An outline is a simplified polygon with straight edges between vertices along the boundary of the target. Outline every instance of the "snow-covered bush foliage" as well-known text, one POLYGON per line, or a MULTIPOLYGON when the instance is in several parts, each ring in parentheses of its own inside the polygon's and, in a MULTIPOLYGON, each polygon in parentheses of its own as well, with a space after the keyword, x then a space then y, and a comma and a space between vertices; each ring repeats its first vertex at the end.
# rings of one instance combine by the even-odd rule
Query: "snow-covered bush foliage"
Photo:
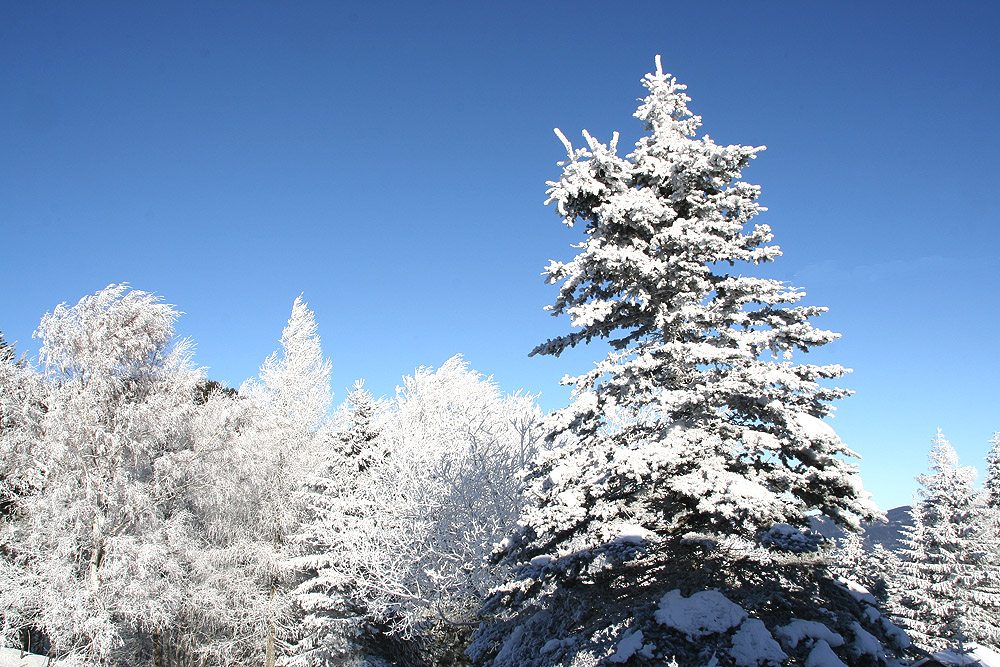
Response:
POLYGON ((188 343, 174 340, 173 325, 178 313, 154 295, 113 284, 73 306, 61 305, 43 318, 36 335, 41 339, 39 389, 22 389, 35 381, 3 369, 4 421, 18 420, 4 435, 5 446, 22 455, 29 446, 31 493, 19 500, 17 518, 4 540, 14 556, 2 564, 4 624, 8 633, 17 625, 43 632, 56 655, 103 664, 122 659, 123 648, 130 637, 176 623, 188 585, 185 575, 185 547, 191 532, 191 518, 175 501, 185 490, 178 485, 177 462, 191 446, 190 415, 194 411, 193 392, 202 375, 190 365, 188 343))
POLYGON ((45 410, 40 375, 22 363, 16 363, 13 352, 7 357, 0 355, 0 522, 17 514, 19 500, 40 487, 42 472, 33 459, 33 444, 39 436, 41 420, 45 410))
POLYGON ((355 629, 354 641, 364 643, 361 616, 375 627, 404 636, 425 636, 435 624, 455 625, 467 622, 489 588, 499 582, 486 560, 495 543, 512 529, 521 501, 523 485, 519 471, 535 453, 541 441, 540 412, 529 394, 503 395, 491 380, 469 369, 461 357, 453 357, 436 370, 422 367, 405 379, 391 400, 376 403, 358 384, 350 395, 340 432, 333 435, 325 462, 310 480, 310 521, 302 535, 310 552, 297 561, 314 573, 298 590, 309 621, 328 639, 310 645, 315 660, 332 660, 343 646, 329 645, 355 629))
POLYGON ((907 529, 906 545, 892 596, 893 610, 918 644, 930 649, 939 649, 956 644, 963 639, 995 644, 1000 638, 997 611, 1000 607, 1000 583, 996 567, 998 546, 995 534, 990 528, 988 502, 973 488, 977 472, 973 467, 960 467, 957 453, 939 429, 930 452, 931 473, 917 476, 919 500, 912 509, 914 527, 907 529))
POLYGON ((260 383, 246 384, 244 396, 212 385, 191 365, 188 342, 174 340, 173 325, 179 313, 156 296, 114 284, 72 306, 60 305, 39 325, 41 371, 8 362, 0 363, 0 446, 4 455, 2 489, 5 512, 0 528, 0 618, 6 641, 32 647, 71 662, 114 665, 146 661, 199 664, 273 664, 284 650, 294 612, 291 590, 296 572, 288 563, 296 545, 289 540, 301 516, 294 492, 300 485, 303 458, 310 454, 329 405, 329 363, 322 360, 312 315, 298 299, 282 340, 284 355, 266 360, 260 383))
MULTIPOLYGON (((468 652, 481 665, 592 665, 616 653, 619 643, 642 634, 643 648, 629 655, 630 665, 675 660, 684 665, 752 663, 743 650, 731 653, 733 627, 698 636, 656 622, 653 607, 672 589, 685 597, 714 589, 771 629, 799 616, 846 635, 855 621, 878 638, 886 634, 864 616, 861 604, 823 573, 824 551, 801 531, 816 511, 850 529, 879 514, 847 457, 855 456, 822 419, 830 414, 829 402, 850 393, 824 383, 846 372, 840 365, 795 364, 792 355, 835 340, 836 334, 814 328, 810 321, 825 308, 796 305, 805 294, 778 281, 728 271, 738 263, 760 265, 780 255, 767 225, 746 226, 760 212, 758 187, 741 181, 741 172, 762 148, 717 145, 708 137, 694 138, 702 119, 688 112, 684 87, 660 68, 642 80, 649 93, 635 114, 649 131, 626 158, 617 154, 618 134, 604 145, 584 131, 585 148, 574 148, 557 129, 568 153, 560 180, 549 183, 548 196, 567 226, 583 221, 585 237, 571 262, 552 261, 546 269, 547 282, 561 285, 551 313, 569 315, 574 331, 538 346, 532 353, 557 355, 578 344, 605 338, 612 349, 590 372, 564 381, 575 385, 571 403, 548 420, 551 437, 564 437, 566 443, 538 456, 528 478, 533 501, 497 556, 513 568, 513 580, 495 592, 482 610, 486 618, 468 652)), ((747 628, 738 645, 759 644, 765 663, 778 654, 757 629, 747 628)), ((806 659, 801 646, 784 649, 794 659, 806 659)))

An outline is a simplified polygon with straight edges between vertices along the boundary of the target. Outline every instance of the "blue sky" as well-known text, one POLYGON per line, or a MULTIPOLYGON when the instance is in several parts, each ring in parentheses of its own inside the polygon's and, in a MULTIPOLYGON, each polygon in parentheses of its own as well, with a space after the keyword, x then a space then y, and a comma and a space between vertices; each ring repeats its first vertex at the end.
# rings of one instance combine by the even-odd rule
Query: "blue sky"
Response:
POLYGON ((992 2, 657 2, 445 3, 74 2, 8 3, 0 15, 0 328, 21 349, 38 352, 31 335, 43 313, 119 280, 159 294, 185 312, 177 331, 197 342, 197 361, 212 377, 238 386, 275 347, 295 296, 304 291, 332 361, 338 401, 358 376, 377 394, 391 394, 401 375, 459 353, 505 388, 542 392, 542 406, 554 410, 567 400, 558 378, 586 369, 600 352, 581 350, 559 360, 526 356, 533 346, 569 326, 541 311, 556 293, 538 276, 549 258, 568 258, 580 231, 566 229, 541 201, 564 153, 551 128, 576 138, 583 127, 603 140, 619 129, 627 146, 641 134, 632 113, 655 54, 685 84, 707 132, 718 142, 769 146, 744 176, 763 187, 764 216, 785 253, 766 273, 806 289, 810 303, 832 308, 819 324, 844 333, 840 341, 799 360, 841 363, 856 370, 843 383, 858 393, 841 403, 834 427, 861 454, 864 483, 884 508, 909 502, 936 428, 942 427, 966 463, 980 466, 992 433, 1000 428, 998 193, 1000 8, 992 2))

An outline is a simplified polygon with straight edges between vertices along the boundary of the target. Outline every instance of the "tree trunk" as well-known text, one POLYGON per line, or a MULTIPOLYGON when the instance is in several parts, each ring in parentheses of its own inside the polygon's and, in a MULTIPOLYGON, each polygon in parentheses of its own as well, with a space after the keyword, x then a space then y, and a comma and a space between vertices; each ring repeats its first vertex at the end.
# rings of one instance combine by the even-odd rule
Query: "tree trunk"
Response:
POLYGON ((265 667, 274 667, 276 659, 275 644, 275 626, 273 621, 270 621, 266 649, 266 658, 265 667))
POLYGON ((93 549, 89 564, 90 586, 92 591, 97 592, 99 585, 99 578, 98 571, 103 555, 103 544, 97 520, 95 517, 92 529, 93 541, 93 549))
POLYGON ((164 667, 163 662, 163 655, 162 636, 160 630, 158 629, 153 632, 153 663, 154 667, 164 667))

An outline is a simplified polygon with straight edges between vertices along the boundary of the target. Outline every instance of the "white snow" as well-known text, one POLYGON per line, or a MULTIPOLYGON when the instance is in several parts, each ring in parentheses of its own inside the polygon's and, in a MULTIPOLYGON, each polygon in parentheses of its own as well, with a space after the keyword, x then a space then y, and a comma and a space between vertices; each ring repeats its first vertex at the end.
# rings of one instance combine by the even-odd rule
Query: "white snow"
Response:
POLYGON ((541 651, 542 653, 546 653, 554 651, 562 646, 562 641, 558 639, 550 639, 542 646, 541 651))
POLYGON ((17 649, 0 647, 0 667, 44 667, 49 664, 49 657, 31 653, 23 653, 17 649))
POLYGON ((534 557, 530 560, 530 564, 534 566, 543 566, 548 564, 553 560, 552 556, 546 555, 540 555, 534 557))
POLYGON ((878 659, 885 659, 885 654, 880 642, 876 637, 862 628, 860 624, 856 622, 852 622, 850 628, 854 635, 854 638, 849 647, 851 654, 858 656, 868 655, 878 659))
POLYGON ((816 643, 806 660, 805 667, 848 667, 836 654, 825 640, 819 639, 816 643))
POLYGON ((697 637, 726 631, 741 624, 747 616, 747 612, 717 591, 702 591, 694 593, 688 598, 683 597, 678 589, 674 589, 663 596, 654 617, 657 622, 680 631, 691 637, 697 637))
MULTIPOLYGON (((908 648, 912 643, 909 637, 905 631, 894 624, 887 618, 883 616, 879 619, 886 634, 896 647, 900 649, 908 648)), ((995 666, 1000 667, 1000 662, 995 666)))
POLYGON ((758 619, 748 618, 742 624, 733 637, 730 653, 737 665, 741 667, 756 667, 762 664, 773 663, 780 663, 785 660, 787 656, 769 632, 763 622, 758 619))
POLYGON ((878 604, 876 598, 863 586, 855 581, 840 577, 839 582, 847 588, 849 592, 856 600, 865 602, 871 605, 875 606, 878 604))
POLYGON ((576 636, 571 636, 561 639, 552 638, 542 646, 541 651, 543 653, 547 653, 555 651, 562 648, 571 646, 576 643, 576 636))
POLYGON ((557 496, 558 501, 563 505, 569 507, 580 507, 583 503, 583 497, 581 492, 575 489, 561 492, 557 496))
POLYGON ((837 647, 844 645, 844 640, 841 635, 833 631, 824 624, 816 621, 810 621, 798 619, 793 619, 788 625, 775 627, 774 632, 785 646, 795 648, 799 642, 805 639, 814 639, 825 642, 828 646, 837 647))
POLYGON ((495 659, 496 664, 503 664, 511 659, 513 652, 520 644, 524 634, 524 626, 519 626, 515 628, 504 642, 495 659))
POLYGON ((946 664, 957 665, 974 665, 977 661, 984 667, 1000 667, 1000 653, 986 646, 970 643, 965 645, 968 653, 962 655, 950 650, 939 651, 933 654, 933 657, 946 664))
POLYGON ((811 439, 829 439, 839 443, 839 437, 831 425, 824 421, 811 415, 804 413, 800 413, 795 416, 796 424, 801 428, 805 435, 811 439))
POLYGON ((649 541, 655 534, 639 525, 633 524, 622 524, 614 541, 615 543, 624 544, 640 544, 644 541, 649 541))
POLYGON ((608 662, 617 663, 624 663, 634 654, 642 648, 643 644, 643 632, 640 630, 625 635, 618 643, 616 652, 608 658, 608 662))

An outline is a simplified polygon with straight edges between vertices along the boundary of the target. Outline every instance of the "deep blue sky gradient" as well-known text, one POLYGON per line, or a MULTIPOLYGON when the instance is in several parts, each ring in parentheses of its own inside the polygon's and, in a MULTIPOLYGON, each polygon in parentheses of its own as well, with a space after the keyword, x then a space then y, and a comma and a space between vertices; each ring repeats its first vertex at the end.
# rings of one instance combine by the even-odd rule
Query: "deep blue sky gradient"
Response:
POLYGON ((556 293, 538 277, 548 258, 568 258, 579 236, 542 205, 546 180, 557 178, 563 150, 551 131, 556 125, 577 142, 583 127, 604 141, 617 129, 628 147, 641 133, 632 113, 655 54, 689 89, 694 109, 715 141, 769 146, 744 176, 763 187, 764 216, 786 254, 764 272, 807 289, 808 302, 831 307, 821 324, 845 334, 842 340, 800 361, 838 362, 856 369, 844 382, 858 393, 842 403, 834 427, 861 455, 864 481, 883 508, 908 503, 936 429, 942 427, 966 463, 981 467, 989 438, 1000 426, 998 155, 1000 6, 991 2, 658 2, 457 3, 66 2, 6 3, 0 24, 0 331, 34 355, 38 344, 30 336, 43 313, 119 280, 159 294, 185 312, 177 330, 197 342, 197 360, 212 377, 237 386, 274 350, 293 300, 301 291, 315 311, 326 353, 332 358, 338 401, 355 378, 364 377, 375 394, 391 394, 401 375, 459 354, 506 389, 539 392, 547 410, 566 403, 561 375, 586 370, 601 351, 580 349, 560 360, 526 357, 533 346, 569 326, 541 311, 556 293))

